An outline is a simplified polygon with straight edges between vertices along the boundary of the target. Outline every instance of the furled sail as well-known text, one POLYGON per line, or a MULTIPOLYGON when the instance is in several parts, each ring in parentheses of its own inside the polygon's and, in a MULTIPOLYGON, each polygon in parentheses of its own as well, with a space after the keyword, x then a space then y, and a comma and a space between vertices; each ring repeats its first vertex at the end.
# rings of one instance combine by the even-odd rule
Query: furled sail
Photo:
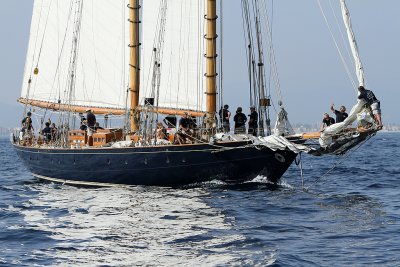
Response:
POLYGON ((360 86, 364 86, 364 73, 362 64, 359 55, 358 48, 354 33, 352 29, 352 26, 349 12, 346 5, 345 0, 340 0, 342 15, 346 29, 351 49, 355 64, 356 69, 356 73, 359 83, 360 86))
POLYGON ((116 109, 123 109, 126 104, 126 95, 128 68, 129 46, 128 15, 127 0, 64 0, 60 1, 44 0, 35 0, 31 25, 30 36, 21 95, 22 99, 35 100, 39 103, 57 103, 68 105, 86 107, 98 107, 116 109), (74 51, 73 41, 77 40, 76 48, 75 72, 71 70, 74 51), (74 87, 70 86, 72 74, 74 87), (79 28, 75 26, 80 23, 79 28))
MULTIPOLYGON (((366 116, 369 116, 369 112, 364 109, 365 101, 363 100, 358 100, 351 110, 348 117, 342 122, 333 124, 325 129, 321 134, 319 141, 321 147, 326 147, 332 143, 332 137, 343 130, 357 120, 357 116, 362 113, 366 114, 366 116)), ((356 72, 357 77, 360 85, 364 86, 364 73, 358 50, 358 48, 354 33, 352 29, 351 21, 349 12, 346 5, 345 0, 340 1, 343 19, 347 32, 349 42, 354 60, 355 64, 356 72)))
POLYGON ((156 0, 147 0, 143 2, 142 36, 141 75, 141 103, 143 104, 144 97, 155 97, 159 107, 164 108, 189 110, 202 111, 206 111, 206 103, 203 85, 203 79, 205 71, 204 66, 204 17, 205 7, 204 0, 193 1, 181 0, 168 1, 156 0), (159 70, 154 68, 155 64, 159 64, 159 70), (158 58, 155 54, 155 50, 159 53, 158 58))

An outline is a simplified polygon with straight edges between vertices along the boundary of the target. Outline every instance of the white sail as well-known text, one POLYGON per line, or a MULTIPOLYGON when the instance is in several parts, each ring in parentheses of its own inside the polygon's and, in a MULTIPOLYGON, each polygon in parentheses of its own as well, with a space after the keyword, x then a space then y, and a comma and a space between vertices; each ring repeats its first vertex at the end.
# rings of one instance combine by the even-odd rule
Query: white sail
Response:
POLYGON ((364 73, 362 64, 359 55, 358 48, 354 33, 353 33, 351 21, 349 12, 346 5, 345 0, 341 0, 340 2, 343 19, 346 27, 348 38, 353 56, 355 62, 356 72, 356 73, 359 83, 360 86, 364 86, 364 73))
POLYGON ((155 62, 153 55, 153 47, 160 50, 160 57, 158 61, 160 63, 159 90, 159 107, 177 109, 204 111, 206 110, 205 96, 203 86, 204 75, 205 71, 204 66, 204 26, 205 21, 204 17, 205 11, 204 0, 193 1, 183 0, 164 1, 160 0, 147 0, 143 2, 142 37, 141 78, 140 95, 142 104, 144 97, 153 97, 158 95, 153 92, 158 90, 152 83, 154 77, 153 66, 155 62), (166 8, 165 23, 160 18, 160 8, 166 8), (161 40, 162 42, 158 48, 155 44, 161 40), (163 32, 163 38, 157 37, 163 32))
POLYGON ((21 97, 36 100, 56 103, 60 100, 62 104, 69 103, 67 93, 70 89, 68 85, 71 73, 69 69, 73 54, 72 47, 76 22, 79 21, 79 6, 82 1, 81 23, 80 34, 78 40, 75 79, 75 85, 70 104, 96 107, 124 108, 126 99, 126 95, 129 49, 129 32, 127 0, 35 0, 33 10, 29 42, 22 88, 21 97), (37 65, 39 72, 34 76, 34 70, 37 65), (28 87, 28 81, 31 77, 32 84, 28 87))

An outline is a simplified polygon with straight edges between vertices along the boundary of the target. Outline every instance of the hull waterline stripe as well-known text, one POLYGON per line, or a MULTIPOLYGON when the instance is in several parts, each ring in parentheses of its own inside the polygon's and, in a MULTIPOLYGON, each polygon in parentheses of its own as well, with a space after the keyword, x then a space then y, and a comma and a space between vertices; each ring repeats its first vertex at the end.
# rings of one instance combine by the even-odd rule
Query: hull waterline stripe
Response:
POLYGON ((82 181, 70 180, 54 178, 49 177, 37 174, 32 173, 33 176, 39 179, 48 181, 53 182, 64 184, 77 185, 93 186, 110 187, 127 187, 127 185, 123 184, 102 183, 92 182, 86 182, 82 181))

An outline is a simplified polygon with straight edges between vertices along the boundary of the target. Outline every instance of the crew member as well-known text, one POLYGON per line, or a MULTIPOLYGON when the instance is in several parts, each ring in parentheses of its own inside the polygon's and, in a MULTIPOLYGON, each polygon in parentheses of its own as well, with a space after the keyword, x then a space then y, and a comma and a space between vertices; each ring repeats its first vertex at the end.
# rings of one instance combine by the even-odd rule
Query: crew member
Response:
POLYGON ((228 105, 224 105, 223 110, 222 108, 219 112, 220 119, 224 132, 227 133, 230 131, 230 121, 231 113, 228 109, 229 107, 228 105))
POLYGON ((87 109, 86 111, 87 115, 86 117, 87 125, 88 143, 89 146, 93 146, 93 133, 95 129, 96 119, 95 115, 93 114, 91 109, 87 109))
POLYGON ((32 116, 31 112, 27 112, 27 116, 22 120, 22 126, 25 130, 30 131, 34 131, 34 129, 32 123, 31 114, 32 116))
POLYGON ((383 128, 383 126, 381 116, 380 102, 376 97, 372 91, 370 90, 365 89, 362 85, 358 87, 359 94, 358 99, 364 99, 371 108, 375 119, 378 123, 377 129, 379 130, 383 128))
POLYGON ((245 134, 246 132, 246 128, 245 123, 247 122, 247 118, 242 112, 242 108, 240 107, 238 107, 236 111, 236 113, 234 117, 235 126, 234 133, 237 134, 245 134))
POLYGON ((251 114, 249 116, 249 123, 248 134, 252 134, 253 136, 257 136, 258 122, 258 113, 256 111, 255 106, 251 106, 250 108, 251 114))
POLYGON ((324 113, 324 116, 320 130, 321 132, 327 127, 335 123, 335 122, 334 118, 330 117, 328 113, 324 113))
POLYGON ((179 121, 179 129, 176 134, 176 143, 183 144, 181 143, 186 143, 186 141, 187 137, 191 136, 191 131, 189 127, 190 122, 188 117, 188 113, 186 112, 184 112, 184 113, 180 120, 179 121))
POLYGON ((333 103, 331 106, 331 110, 336 116, 336 123, 339 123, 344 121, 348 116, 348 113, 347 115, 345 106, 341 105, 339 111, 335 109, 333 103))
POLYGON ((51 141, 52 135, 52 128, 50 127, 50 123, 48 122, 45 123, 45 127, 46 128, 42 129, 42 134, 44 137, 45 142, 47 142, 51 141))

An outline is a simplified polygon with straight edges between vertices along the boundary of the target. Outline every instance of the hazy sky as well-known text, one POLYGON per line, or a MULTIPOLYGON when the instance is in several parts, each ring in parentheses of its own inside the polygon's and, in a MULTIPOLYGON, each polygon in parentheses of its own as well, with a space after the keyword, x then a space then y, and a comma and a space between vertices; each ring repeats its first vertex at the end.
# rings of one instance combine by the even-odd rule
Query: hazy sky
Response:
MULTIPOLYGON (((330 104, 345 105, 349 109, 355 103, 356 94, 345 71, 318 6, 317 0, 275 0, 274 4, 273 35, 280 82, 285 105, 292 123, 320 123, 323 113, 329 111, 330 104)), ((400 60, 400 0, 348 0, 347 4, 351 14, 353 26, 365 72, 367 87, 373 90, 381 102, 384 123, 400 123, 397 100, 400 96, 399 90, 400 68, 398 64, 400 60)), ((28 41, 33 0, 1 0, 0 19, 0 87, 0 126, 18 126, 21 116, 21 108, 15 101, 20 95, 24 65, 28 41)), ((247 73, 244 52, 240 0, 224 0, 224 48, 224 85, 225 99, 233 112, 239 104, 246 112, 249 106, 247 73)), ((329 3, 339 12, 339 0, 321 0, 328 15, 332 14, 329 3)), ((336 27, 335 20, 330 20, 332 27, 336 27)), ((339 43, 343 46, 343 41, 339 38, 339 43)), ((275 113, 271 114, 275 121, 275 113)))

